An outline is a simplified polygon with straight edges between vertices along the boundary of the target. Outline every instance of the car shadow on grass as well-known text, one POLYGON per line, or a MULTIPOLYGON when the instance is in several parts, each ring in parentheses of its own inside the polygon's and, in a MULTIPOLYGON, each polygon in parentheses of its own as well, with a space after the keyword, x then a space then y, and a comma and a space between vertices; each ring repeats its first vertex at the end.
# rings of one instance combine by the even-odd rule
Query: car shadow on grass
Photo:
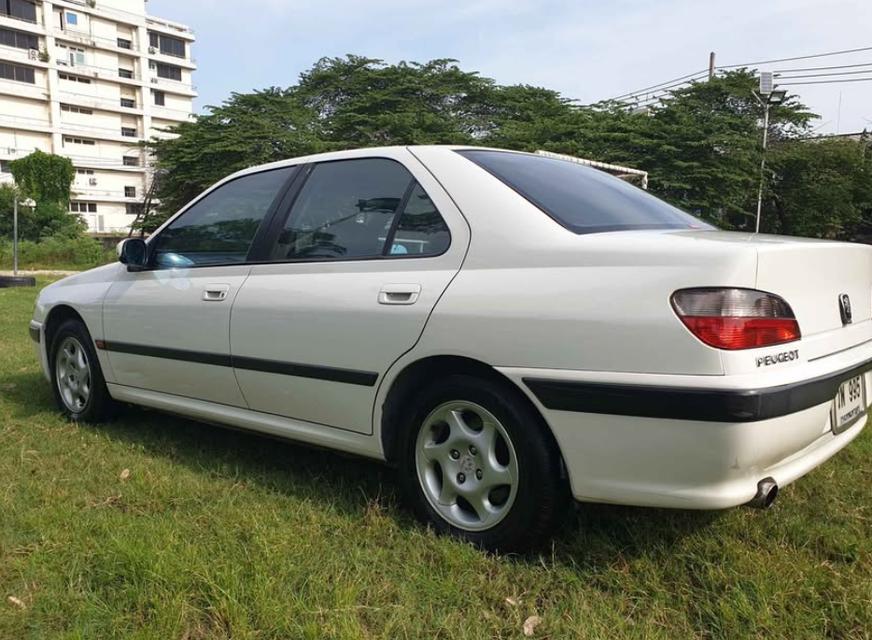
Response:
MULTIPOLYGON (((204 475, 239 478, 302 499, 322 501, 338 511, 354 518, 363 517, 375 502, 402 528, 419 526, 401 505, 394 471, 380 462, 266 436, 258 433, 203 423, 140 407, 124 406, 116 418, 104 424, 81 425, 81 429, 93 429, 113 440, 137 446, 152 456, 161 457, 204 475)), ((586 572, 613 565, 617 560, 645 554, 667 553, 683 538, 708 526, 721 516, 721 512, 687 511, 584 504, 572 510, 550 544, 529 555, 514 557, 517 562, 540 563, 543 556, 548 556, 550 561, 586 572)), ((56 410, 49 385, 39 373, 14 373, 0 376, 0 392, 13 406, 13 417, 23 419, 54 414, 56 410)))

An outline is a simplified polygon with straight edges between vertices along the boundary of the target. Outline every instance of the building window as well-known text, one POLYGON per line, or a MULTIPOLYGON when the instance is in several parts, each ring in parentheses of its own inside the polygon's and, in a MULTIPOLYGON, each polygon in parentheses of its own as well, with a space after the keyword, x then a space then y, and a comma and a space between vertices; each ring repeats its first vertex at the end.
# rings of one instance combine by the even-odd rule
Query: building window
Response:
POLYGON ((61 103, 60 107, 61 111, 74 113, 78 113, 86 115, 93 115, 93 110, 77 106, 61 103))
POLYGON ((133 79, 134 75, 133 71, 128 69, 120 68, 119 67, 118 72, 119 77, 129 79, 133 79))
POLYGON ((77 82, 85 84, 89 84, 92 83, 90 79, 59 72, 58 75, 59 79, 73 82, 77 82))
POLYGON ((5 79, 33 84, 35 84, 35 71, 33 68, 16 65, 8 63, 0 62, 0 78, 5 79))
POLYGON ((70 201, 70 211, 77 213, 97 213, 97 204, 92 202, 70 201))
POLYGON ((163 78, 178 81, 182 81, 182 69, 176 66, 162 63, 156 63, 155 67, 157 72, 157 76, 163 78))
POLYGON ((10 29, 0 28, 0 45, 8 46, 23 49, 38 49, 38 39, 35 35, 10 29))
POLYGON ((58 44, 58 47, 67 51, 66 55, 70 66, 85 65, 85 53, 84 49, 63 44, 58 44))
POLYGON ((136 137, 136 129, 131 127, 121 127, 121 135, 125 137, 136 137))
POLYGON ((140 166, 139 158, 134 156, 123 156, 123 166, 129 166, 136 167, 140 166))
POLYGON ((136 190, 135 186, 125 186, 124 189, 124 196, 128 198, 135 198, 136 196, 136 190))
POLYGON ((142 212, 142 207, 141 203, 126 203, 126 213, 130 215, 138 215, 142 212))
POLYGON ((181 58, 185 58, 186 53, 185 48, 185 42, 181 39, 151 31, 149 34, 149 40, 150 46, 158 51, 162 54, 181 58))
POLYGON ((130 98, 126 98, 122 97, 120 100, 120 106, 127 108, 135 108, 135 100, 130 98))
POLYGON ((79 175, 94 175, 94 170, 92 169, 83 169, 77 168, 75 172, 79 175))
POLYGON ((36 23, 36 9, 35 4, 26 0, 0 0, 0 14, 34 23, 36 23))
POLYGON ((78 24, 78 15, 75 13, 66 10, 65 15, 67 24, 77 26, 78 24))
POLYGON ((132 49, 132 41, 128 39, 118 37, 117 40, 117 46, 120 48, 130 50, 132 49))
POLYGON ((0 173, 11 173, 10 161, 6 160, 0 160, 0 173))
POLYGON ((165 106, 165 93, 162 91, 152 90, 151 92, 153 96, 154 104, 160 106, 165 106))
POLYGON ((77 144, 89 146, 93 146, 97 143, 94 140, 90 139, 75 137, 65 136, 63 139, 64 144, 77 144))

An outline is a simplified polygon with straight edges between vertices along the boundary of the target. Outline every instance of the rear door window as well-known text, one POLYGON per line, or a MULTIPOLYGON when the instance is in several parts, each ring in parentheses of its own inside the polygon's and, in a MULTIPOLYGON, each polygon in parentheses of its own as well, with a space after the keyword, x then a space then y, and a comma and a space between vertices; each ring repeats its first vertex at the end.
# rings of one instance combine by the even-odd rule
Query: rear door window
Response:
POLYGON ((599 170, 569 161, 528 154, 489 150, 460 150, 458 152, 496 177, 569 230, 579 234, 586 233, 622 230, 700 228, 709 229, 713 227, 663 201, 641 189, 599 170))
POLYGON ((268 259, 274 261, 340 260, 433 255, 444 252, 450 240, 447 226, 426 193, 402 164, 382 157, 325 162, 315 165, 296 198, 284 227, 278 237, 268 259))

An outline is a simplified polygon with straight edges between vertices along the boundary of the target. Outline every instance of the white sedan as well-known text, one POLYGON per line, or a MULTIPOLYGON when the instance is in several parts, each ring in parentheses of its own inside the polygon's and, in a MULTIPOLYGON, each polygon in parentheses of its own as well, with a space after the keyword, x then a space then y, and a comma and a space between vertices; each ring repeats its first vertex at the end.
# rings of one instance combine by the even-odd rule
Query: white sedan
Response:
POLYGON ((132 403, 388 461, 398 467, 401 487, 418 516, 435 527, 488 548, 523 549, 548 537, 572 498, 582 501, 699 509, 770 505, 778 490, 830 458, 859 434, 865 424, 872 362, 872 247, 719 231, 617 178, 565 160, 492 149, 426 146, 367 149, 311 156, 252 168, 229 176, 199 196, 146 240, 128 238, 120 247, 120 261, 53 283, 40 293, 30 330, 61 410, 74 420, 96 421, 108 417, 116 403, 132 403))

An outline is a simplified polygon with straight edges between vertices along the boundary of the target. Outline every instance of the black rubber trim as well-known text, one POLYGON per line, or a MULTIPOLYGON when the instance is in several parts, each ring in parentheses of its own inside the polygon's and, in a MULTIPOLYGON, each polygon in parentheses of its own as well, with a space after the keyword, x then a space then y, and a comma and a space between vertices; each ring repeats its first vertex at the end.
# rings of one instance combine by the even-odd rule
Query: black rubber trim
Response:
POLYGON ((332 367, 285 362, 255 358, 176 349, 111 341, 103 341, 103 349, 109 351, 190 362, 299 377, 303 377, 364 386, 374 386, 378 378, 378 373, 332 367))
POLYGON ((231 356, 234 368, 301 377, 318 379, 364 386, 374 386, 379 374, 371 372, 332 367, 292 363, 239 356, 231 356))
POLYGON ((41 334, 40 329, 34 327, 29 325, 29 333, 32 340, 36 343, 40 343, 41 339, 41 334))
POLYGON ((546 408, 565 411, 657 418, 719 422, 751 422, 786 416, 831 401, 842 382, 872 369, 872 358, 856 366, 823 376, 800 382, 759 389, 714 389, 578 382, 537 378, 522 378, 526 385, 546 408))

